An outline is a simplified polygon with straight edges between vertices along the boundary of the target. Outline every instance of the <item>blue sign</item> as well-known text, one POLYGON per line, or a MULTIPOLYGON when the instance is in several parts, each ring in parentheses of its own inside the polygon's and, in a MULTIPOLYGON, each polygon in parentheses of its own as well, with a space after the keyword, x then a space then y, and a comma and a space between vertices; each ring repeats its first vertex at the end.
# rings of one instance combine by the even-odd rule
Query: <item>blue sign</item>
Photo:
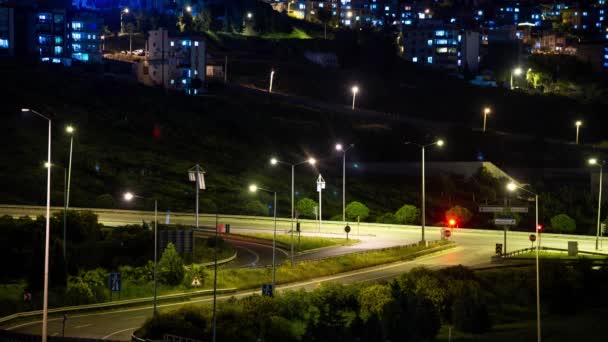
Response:
POLYGON ((271 284, 262 284, 262 295, 265 296, 273 297, 273 285, 271 284))
POLYGON ((122 281, 121 277, 121 273, 117 272, 111 272, 109 278, 109 285, 111 292, 120 292, 121 290, 122 281))

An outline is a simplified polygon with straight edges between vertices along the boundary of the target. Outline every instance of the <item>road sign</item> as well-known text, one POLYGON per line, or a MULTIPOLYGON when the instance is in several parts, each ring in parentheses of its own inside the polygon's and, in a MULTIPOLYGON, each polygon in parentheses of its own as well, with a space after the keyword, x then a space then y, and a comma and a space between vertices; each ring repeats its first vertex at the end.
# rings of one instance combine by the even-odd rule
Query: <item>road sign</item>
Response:
POLYGON ((497 218, 494 220, 494 224, 497 225, 516 225, 516 220, 514 219, 509 219, 497 218))
POLYGON ((479 212, 484 213, 497 213, 504 212, 523 213, 527 213, 529 208, 525 207, 515 207, 493 206, 480 206, 479 208, 479 212))
POLYGON ((262 284, 262 295, 265 296, 273 297, 273 285, 271 284, 262 284))
POLYGON ((344 230, 347 234, 350 233, 351 229, 352 228, 348 225, 346 225, 344 229, 344 230))
POLYGON ((326 183, 324 179, 320 173, 317 180, 317 192, 320 192, 325 189, 326 183))
POLYGON ((447 229, 444 231, 444 236, 448 238, 451 236, 451 230, 447 229))
POLYGON ((535 242, 536 240, 536 236, 535 234, 531 234, 529 237, 529 239, 531 242, 535 242))
POLYGON ((121 277, 121 273, 117 272, 111 272, 109 278, 110 290, 113 292, 120 292, 121 290, 122 281, 121 277))
POLYGON ((502 249, 503 245, 499 243, 496 243, 495 247, 495 251, 496 255, 502 255, 502 249))
POLYGON ((191 283, 191 286, 196 287, 202 286, 201 285, 201 283, 198 277, 196 276, 195 275, 191 283))

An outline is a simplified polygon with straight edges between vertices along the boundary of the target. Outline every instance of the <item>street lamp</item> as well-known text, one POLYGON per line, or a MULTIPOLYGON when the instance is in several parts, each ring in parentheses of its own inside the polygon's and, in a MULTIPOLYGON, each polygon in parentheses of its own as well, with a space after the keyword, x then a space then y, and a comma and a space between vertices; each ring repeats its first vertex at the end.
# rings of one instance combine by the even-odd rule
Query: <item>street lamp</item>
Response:
POLYGON ((294 261, 294 228, 293 226, 295 217, 294 212, 294 193, 295 171, 295 167, 299 165, 305 164, 307 163, 313 166, 316 164, 316 160, 311 157, 304 161, 297 163, 290 163, 281 161, 274 157, 270 159, 270 164, 274 166, 274 165, 281 164, 287 165, 291 167, 291 263, 293 267, 294 261))
POLYGON ((513 82, 513 75, 518 76, 520 76, 523 72, 522 68, 520 67, 516 67, 511 71, 510 78, 510 89, 512 90, 514 89, 513 82))
POLYGON ((321 232, 322 222, 322 192, 325 188, 326 187, 326 183, 324 179, 320 173, 316 182, 317 186, 317 191, 319 194, 319 205, 318 209, 319 229, 319 233, 321 232))
POLYGON ((186 12, 191 13, 192 11, 192 7, 190 6, 186 6, 185 8, 186 12))
POLYGON ((254 193, 258 191, 262 191, 273 194, 274 200, 273 207, 274 215, 273 213, 274 219, 274 228, 273 239, 272 276, 272 290, 274 295, 274 291, 276 284, 276 244, 277 222, 277 195, 276 191, 272 191, 264 188, 259 187, 255 184, 251 184, 249 187, 249 191, 254 193))
POLYGON ((582 122, 581 120, 577 120, 575 123, 576 131, 576 138, 575 140, 576 144, 579 144, 579 132, 581 125, 582 127, 582 122))
POLYGON ((275 72, 274 70, 271 70, 270 77, 269 89, 269 93, 272 93, 273 80, 275 72))
MULTIPOLYGON (((537 323, 537 342, 541 342, 541 322, 540 299, 540 290, 539 267, 539 257, 540 243, 537 243, 536 248, 536 289, 537 323)), ((535 227, 536 241, 538 241, 539 235, 539 225, 538 221, 539 211, 539 203, 538 194, 528 190, 518 185, 513 182, 511 182, 506 185, 507 190, 512 192, 518 189, 528 193, 534 196, 535 200, 535 227)))
POLYGON ((342 195, 343 203, 343 221, 346 221, 345 216, 345 197, 346 191, 345 186, 346 172, 345 174, 346 160, 346 152, 354 147, 354 144, 350 144, 346 149, 341 143, 337 143, 335 146, 335 150, 339 152, 342 152, 343 156, 343 173, 342 177, 343 183, 342 195))
POLYGON ((484 134, 486 130, 486 125, 487 117, 491 112, 491 111, 490 107, 486 107, 484 108, 483 117, 483 130, 484 134))
POLYGON ((439 139, 434 142, 424 145, 411 142, 407 142, 404 144, 411 144, 420 147, 422 152, 422 188, 421 221, 422 235, 421 242, 424 243, 425 241, 425 204, 426 200, 425 187, 425 148, 431 146, 436 145, 441 148, 444 144, 444 140, 439 139))
MULTIPOLYGON (((157 243, 157 221, 158 223, 157 216, 158 211, 157 208, 157 198, 154 201, 154 269, 153 273, 154 283, 154 314, 157 315, 157 250, 158 252, 157 243)), ((139 198, 144 199, 144 197, 135 195, 131 192, 125 192, 123 195, 124 200, 129 202, 135 198, 139 198)))
POLYGON ((63 237, 64 241, 63 250, 64 259, 67 264, 67 255, 66 251, 67 239, 67 212, 69 208, 70 195, 71 175, 72 163, 73 147, 73 143, 75 128, 71 124, 66 127, 66 133, 70 135, 70 141, 69 158, 67 174, 67 181, 65 198, 64 209, 64 216, 63 237))
POLYGON ((123 17, 125 14, 129 14, 129 8, 124 8, 121 12, 120 18, 121 32, 122 33, 124 33, 124 26, 123 17))
POLYGON ((250 19, 252 19, 253 15, 251 12, 248 12, 247 14, 247 18, 250 19))
MULTIPOLYGON (((47 167, 47 188, 45 234, 45 250, 44 273, 43 307, 42 341, 43 342, 47 341, 48 311, 48 291, 49 269, 49 253, 50 231, 50 198, 51 176, 51 168, 47 167)), ((47 153, 47 163, 51 166, 51 128, 52 122, 50 118, 34 110, 22 107, 21 112, 30 112, 48 121, 48 130, 47 153)))
POLYGON ((64 202, 63 225, 63 259, 67 262, 66 254, 67 236, 66 231, 67 233, 66 225, 67 217, 68 199, 69 193, 67 189, 69 185, 68 178, 68 171, 65 167, 55 164, 51 164, 47 161, 43 163, 44 168, 56 167, 60 167, 64 172, 64 202))
POLYGON ((352 110, 356 109, 355 108, 355 103, 356 95, 359 91, 359 90, 358 86, 353 86, 351 89, 353 95, 352 102, 352 110))
POLYGON ((597 223, 596 244, 595 249, 599 251, 599 242, 601 223, 601 205, 602 191, 603 169, 605 162, 604 160, 599 160, 596 158, 592 158, 588 160, 589 165, 594 166, 599 166, 600 170, 599 186, 598 193, 598 202, 597 219, 597 223))

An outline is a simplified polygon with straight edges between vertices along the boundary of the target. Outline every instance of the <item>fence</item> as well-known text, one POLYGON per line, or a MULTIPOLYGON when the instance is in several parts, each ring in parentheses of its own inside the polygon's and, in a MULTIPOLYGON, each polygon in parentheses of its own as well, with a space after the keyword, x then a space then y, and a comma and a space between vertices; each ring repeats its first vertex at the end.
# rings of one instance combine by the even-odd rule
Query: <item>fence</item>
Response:
MULTIPOLYGON (((41 335, 34 335, 26 334, 3 330, 0 330, 0 342, 41 342, 42 340, 41 335)), ((82 338, 53 336, 48 336, 48 342, 96 342, 103 341, 100 339, 82 338)), ((102 340, 106 342, 113 340, 102 340)))

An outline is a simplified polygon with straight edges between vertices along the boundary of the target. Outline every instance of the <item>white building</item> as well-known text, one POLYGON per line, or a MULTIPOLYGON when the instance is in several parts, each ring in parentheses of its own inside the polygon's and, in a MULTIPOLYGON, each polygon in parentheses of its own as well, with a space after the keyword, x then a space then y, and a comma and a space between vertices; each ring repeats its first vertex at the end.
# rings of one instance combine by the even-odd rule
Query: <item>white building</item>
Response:
POLYGON ((167 89, 183 91, 188 95, 200 95, 203 91, 205 82, 206 64, 206 47, 203 38, 190 36, 170 37, 166 29, 161 29, 149 31, 146 59, 143 63, 139 63, 137 69, 137 76, 139 81, 147 85, 161 86, 167 89))

